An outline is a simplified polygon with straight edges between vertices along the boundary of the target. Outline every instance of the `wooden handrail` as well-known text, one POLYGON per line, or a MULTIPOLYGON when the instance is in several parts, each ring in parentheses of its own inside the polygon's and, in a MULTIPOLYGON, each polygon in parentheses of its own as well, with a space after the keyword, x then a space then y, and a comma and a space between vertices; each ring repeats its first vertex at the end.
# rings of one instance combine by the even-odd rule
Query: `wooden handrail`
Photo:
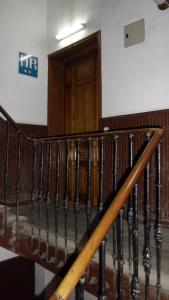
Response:
POLYGON ((141 128, 123 129, 125 130, 120 129, 120 130, 101 131, 81 133, 69 134, 53 136, 45 136, 37 137, 26 135, 24 132, 14 120, 6 111, 0 104, 0 112, 5 118, 15 129, 19 134, 20 132, 22 136, 27 140, 29 140, 35 142, 50 142, 60 140, 73 139, 84 138, 88 139, 89 138, 93 138, 98 137, 115 135, 122 134, 129 134, 133 132, 134 134, 139 133, 143 133, 150 132, 156 130, 156 128, 147 128, 145 127, 141 128))
POLYGON ((84 273, 87 267, 90 263, 101 243, 101 242, 107 234, 113 223, 118 215, 120 210, 123 206, 127 200, 130 194, 151 157, 153 153, 163 134, 164 129, 154 129, 150 140, 143 152, 119 191, 98 225, 88 241, 75 261, 53 295, 49 300, 66 300, 70 295, 84 273))
POLYGON ((15 129, 18 133, 22 133, 21 134, 25 139, 29 139, 30 138, 25 135, 25 134, 19 127, 10 115, 6 112, 4 108, 0 105, 0 112, 6 119, 15 129))

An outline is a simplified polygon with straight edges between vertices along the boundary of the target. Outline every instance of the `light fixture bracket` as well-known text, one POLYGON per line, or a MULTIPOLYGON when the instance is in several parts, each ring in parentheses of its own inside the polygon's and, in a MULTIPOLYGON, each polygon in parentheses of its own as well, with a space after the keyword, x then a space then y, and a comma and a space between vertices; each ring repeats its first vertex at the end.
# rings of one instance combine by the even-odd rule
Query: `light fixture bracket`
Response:
POLYGON ((154 1, 157 5, 160 10, 164 10, 168 8, 169 8, 169 0, 154 0, 154 1))

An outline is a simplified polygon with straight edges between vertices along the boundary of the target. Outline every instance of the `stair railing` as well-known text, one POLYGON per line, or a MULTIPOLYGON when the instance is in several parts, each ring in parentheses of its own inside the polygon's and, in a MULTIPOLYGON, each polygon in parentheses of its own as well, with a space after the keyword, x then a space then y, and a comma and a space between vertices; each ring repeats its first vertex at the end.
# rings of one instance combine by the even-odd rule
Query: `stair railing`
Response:
POLYGON ((86 244, 71 267, 62 281, 55 292, 49 300, 66 300, 70 295, 78 283, 85 272, 97 250, 106 236, 113 223, 116 219, 121 209, 126 202, 135 185, 138 181, 140 176, 144 170, 147 165, 157 146, 163 134, 163 129, 156 128, 158 129, 150 129, 149 132, 151 132, 151 136, 146 147, 142 153, 140 157, 132 169, 124 183, 115 197, 91 236, 86 244))
MULTIPOLYGON (((92 289, 93 272, 99 270, 99 280, 95 277, 95 291, 98 287, 99 300, 104 300, 111 291, 107 286, 107 282, 112 284, 107 277, 106 260, 113 258, 113 276, 118 282, 113 294, 118 295, 118 299, 123 299, 126 292, 123 287, 123 281, 126 280, 126 274, 132 280, 129 292, 133 300, 137 300, 144 287, 145 300, 149 299, 150 284, 155 285, 150 276, 152 266, 156 268, 156 295, 159 300, 163 278, 161 272, 162 239, 161 216, 165 209, 162 205, 164 190, 161 184, 166 173, 160 167, 160 142, 150 165, 148 161, 163 133, 163 129, 153 128, 146 128, 77 134, 49 137, 31 137, 26 135, 2 107, 0 107, 2 118, 0 118, 1 127, 0 144, 1 149, 0 190, 0 241, 1 245, 36 261, 58 274, 66 264, 72 254, 77 255, 81 250, 81 246, 85 239, 90 237, 94 219, 100 220, 108 200, 113 199, 119 189, 116 199, 120 198, 120 202, 125 202, 130 193, 129 201, 125 207, 121 204, 112 204, 113 219, 103 218, 107 225, 98 240, 101 244, 99 250, 99 264, 96 263, 97 257, 87 270, 85 288, 92 289), (142 246, 142 240, 138 246, 138 233, 140 228, 143 228, 143 265, 144 269, 142 273, 144 284, 139 284, 138 267, 142 246), (147 147, 140 159, 144 161, 139 166, 134 164, 139 152, 148 143, 147 147), (156 253, 155 257, 156 261, 151 260, 151 241, 154 239, 156 253), (28 216, 26 232, 22 230, 21 217, 28 216), (134 185, 145 166, 145 177, 139 180, 139 184, 134 185), (155 219, 154 238, 150 236, 150 228, 155 219), (121 190, 119 190, 124 179, 132 168, 132 171, 121 190), (106 232, 113 222, 112 231, 105 239, 106 232), (117 218, 118 212, 114 213, 114 205, 120 212, 117 218), (128 191, 123 191, 125 186, 128 191), (13 214, 11 218, 11 209, 13 214)), ((77 280, 76 299, 82 299, 84 281, 79 279, 80 274, 77 280)), ((91 258, 90 256, 82 269, 85 269, 91 258)), ((98 241, 90 255, 94 253, 98 246, 98 241)), ((70 288, 70 282, 68 277, 68 285, 70 288)))

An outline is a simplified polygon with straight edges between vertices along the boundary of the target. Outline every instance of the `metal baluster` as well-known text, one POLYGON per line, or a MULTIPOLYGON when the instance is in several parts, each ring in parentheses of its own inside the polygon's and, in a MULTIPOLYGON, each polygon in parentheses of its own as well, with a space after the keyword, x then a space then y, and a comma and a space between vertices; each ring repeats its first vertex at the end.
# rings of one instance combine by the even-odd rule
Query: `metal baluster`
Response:
POLYGON ((90 137, 88 140, 88 174, 87 185, 88 187, 87 196, 86 211, 87 228, 88 237, 89 239, 90 233, 90 229, 91 213, 91 183, 92 167, 91 169, 92 165, 92 140, 90 137))
MULTIPOLYGON (((105 274, 106 262, 106 237, 101 243, 101 245, 99 249, 99 288, 98 295, 99 293, 98 299, 101 300, 105 300, 107 299, 106 292, 106 278, 105 274)), ((104 172, 105 152, 105 139, 106 138, 102 137, 100 139, 100 193, 99 208, 100 218, 101 216, 103 211, 104 201, 104 172)))
POLYGON ((55 256, 53 260, 53 262, 55 262, 57 261, 57 257, 58 237, 58 214, 60 198, 60 187, 61 189, 60 182, 60 178, 61 172, 60 168, 61 166, 60 162, 61 156, 61 141, 57 141, 56 151, 57 155, 56 160, 56 168, 55 166, 56 172, 56 189, 54 197, 54 209, 55 215, 54 219, 55 225, 55 256))
POLYGON ((15 192, 16 209, 16 239, 17 243, 19 239, 19 212, 20 208, 19 203, 19 198, 20 182, 20 176, 21 160, 21 134, 19 131, 17 134, 17 154, 16 165, 17 163, 16 175, 15 192))
POLYGON ((35 140, 33 143, 33 163, 32 180, 32 184, 31 201, 31 251, 33 251, 33 247, 34 247, 33 243, 34 239, 34 219, 35 209, 36 193, 36 178, 37 162, 37 143, 35 140))
MULTIPOLYGON (((90 226, 91 222, 92 208, 91 198, 92 184, 92 145, 93 141, 92 138, 88 138, 88 168, 87 185, 87 196, 86 209, 86 217, 87 233, 88 239, 90 236, 90 226)), ((88 280, 90 273, 90 264, 86 272, 86 281, 88 280)))
MULTIPOLYGON (((133 192, 131 192, 130 197, 128 209, 128 216, 127 220, 128 224, 128 254, 129 272, 130 277, 132 273, 132 249, 131 251, 132 243, 132 235, 133 217, 133 192)), ((129 168, 131 169, 133 165, 133 139, 134 135, 132 134, 130 134, 129 137, 129 168)))
MULTIPOLYGON (((143 262, 145 274, 145 300, 148 300, 149 298, 149 279, 151 268, 151 259, 150 244, 150 240, 151 220, 151 216, 150 197, 150 164, 148 161, 145 172, 145 192, 144 211, 144 243, 143 258, 143 262)), ((147 141, 149 141, 150 137, 150 133, 148 133, 147 136, 147 141)))
POLYGON ((49 261, 49 246, 50 242, 49 238, 50 227, 49 220, 50 208, 51 200, 50 193, 51 177, 51 154, 52 150, 51 148, 52 146, 49 142, 48 147, 48 160, 47 177, 47 183, 46 200, 46 235, 47 243, 46 247, 47 261, 49 261))
POLYGON ((77 139, 76 146, 76 191, 74 207, 75 217, 75 251, 78 253, 79 240, 78 239, 79 232, 78 220, 78 214, 80 209, 79 200, 80 181, 80 139, 77 139))
POLYGON ((5 161, 4 178, 4 203, 5 205, 4 210, 5 208, 4 215, 4 231, 2 228, 2 233, 6 234, 7 226, 7 217, 8 219, 7 211, 7 207, 8 193, 8 189, 9 173, 9 123, 7 120, 6 125, 6 139, 5 156, 5 161))
MULTIPOLYGON (((119 213, 116 224, 117 230, 117 264, 118 268, 117 273, 117 298, 118 300, 122 300, 124 296, 123 285, 123 266, 124 262, 123 255, 123 208, 122 208, 119 213)), ((118 144, 116 145, 117 149, 116 151, 117 151, 116 155, 117 155, 116 161, 117 165, 116 167, 117 171, 117 175, 118 175, 119 167, 119 145, 118 147, 119 141, 117 137, 115 137, 115 141, 118 144)))
MULTIPOLYGON (((116 136, 114 136, 112 143, 113 153, 112 151, 113 155, 112 159, 113 165, 113 190, 116 191, 117 189, 118 171, 118 146, 119 138, 116 134, 116 136)), ((113 251, 112 255, 113 259, 113 271, 116 272, 117 254, 117 229, 116 227, 117 223, 115 222, 114 221, 112 230, 113 237, 112 235, 113 245, 113 251)))
POLYGON ((50 204, 51 200, 50 193, 50 189, 51 173, 51 155, 52 149, 51 149, 52 147, 51 143, 48 143, 47 146, 47 186, 46 193, 45 197, 47 205, 48 204, 50 204))
POLYGON ((157 300, 161 299, 160 298, 161 282, 161 254, 162 240, 161 221, 161 187, 162 189, 161 180, 161 149, 160 144, 159 142, 157 149, 157 159, 156 163, 157 171, 157 178, 156 191, 157 189, 156 198, 156 213, 155 232, 156 251, 157 267, 157 285, 156 283, 157 291, 157 300))
POLYGON ((47 145, 47 185, 45 199, 45 203, 46 221, 46 253, 42 254, 41 258, 46 258, 47 262, 49 261, 49 228, 49 212, 51 200, 50 195, 50 188, 51 170, 51 145, 49 142, 47 145))
POLYGON ((117 260, 118 266, 117 283, 117 292, 118 296, 117 298, 118 300, 122 300, 124 295, 123 288, 123 266, 124 262, 123 257, 123 209, 121 209, 117 220, 117 260))
POLYGON ((134 192, 133 195, 134 199, 133 204, 133 275, 131 285, 131 290, 132 300, 139 300, 140 296, 139 278, 138 275, 138 235, 139 234, 138 227, 138 185, 136 184, 134 188, 134 192))
POLYGON ((65 176, 66 178, 65 183, 65 187, 64 204, 64 233, 65 249, 65 260, 67 260, 68 248, 68 219, 69 201, 69 167, 70 161, 69 163, 70 157, 70 142, 68 139, 66 142, 66 161, 65 176))
MULTIPOLYGON (((74 206, 75 220, 75 251, 78 255, 79 247, 79 223, 78 216, 80 209, 80 205, 79 201, 80 201, 79 197, 80 187, 80 139, 77 139, 76 144, 76 190, 74 206)), ((81 279, 77 285, 75 291, 75 299, 78 300, 83 300, 84 298, 83 279, 81 279)))
POLYGON ((75 289, 75 300, 84 300, 84 289, 85 277, 82 277, 77 285, 75 289))
MULTIPOLYGON (((116 192, 118 183, 119 169, 119 163, 118 165, 119 160, 118 155, 119 157, 119 138, 116 134, 113 138, 112 143, 112 156, 113 154, 112 161, 112 167, 113 187, 113 191, 116 192)), ((113 242, 112 246, 113 248, 112 247, 113 269, 113 294, 116 295, 117 293, 117 272, 116 274, 117 268, 117 221, 113 223, 112 230, 112 242, 113 242)))
POLYGON ((39 184, 39 188, 38 199, 39 203, 42 203, 43 199, 43 179, 44 163, 44 145, 42 141, 40 144, 40 173, 39 184))
POLYGON ((40 144, 40 167, 39 184, 38 201, 38 248, 36 249, 35 254, 40 254, 41 250, 41 216, 42 212, 41 211, 41 207, 43 199, 43 177, 44 161, 44 149, 42 141, 40 144))

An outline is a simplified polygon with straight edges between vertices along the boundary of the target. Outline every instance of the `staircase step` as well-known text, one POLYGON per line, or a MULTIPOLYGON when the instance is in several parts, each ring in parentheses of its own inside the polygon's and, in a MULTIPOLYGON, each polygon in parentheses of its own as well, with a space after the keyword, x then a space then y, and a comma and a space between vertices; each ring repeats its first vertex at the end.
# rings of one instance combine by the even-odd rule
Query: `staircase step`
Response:
MULTIPOLYGON (((39 232, 39 228, 35 226, 33 228, 33 237, 32 234, 32 226, 28 222, 28 218, 23 215, 19 217, 19 226, 18 235, 16 235, 16 217, 9 208, 9 216, 6 231, 0 237, 0 245, 16 253, 35 261, 58 276, 63 277, 68 267, 74 258, 73 251, 74 253, 74 242, 70 240, 67 240, 67 252, 64 251, 65 245, 65 239, 59 235, 57 238, 57 246, 54 233, 49 232, 49 239, 47 242, 47 233, 45 229, 40 229, 40 237, 38 236, 39 232), (65 265, 67 259, 69 263, 65 265)), ((98 257, 96 254, 92 263, 88 270, 88 282, 85 286, 85 288, 91 295, 97 296, 98 284, 98 257)), ((114 300, 116 293, 116 283, 117 275, 109 268, 112 264, 112 256, 107 253, 106 281, 108 300, 114 300)), ((162 275, 162 288, 160 300, 169 300, 169 294, 168 287, 169 277, 162 275)), ((124 267, 125 274, 124 279, 124 285, 125 299, 130 299, 130 277, 127 276, 127 271, 124 267)), ((151 285, 149 289, 150 291, 149 300, 153 300, 156 299, 156 291, 155 284, 156 278, 155 277, 151 282, 154 286, 151 285)), ((142 269, 142 276, 140 273, 141 299, 143 299, 144 289, 144 272, 142 269)), ((0 223, 2 220, 4 207, 0 207, 0 223)))

